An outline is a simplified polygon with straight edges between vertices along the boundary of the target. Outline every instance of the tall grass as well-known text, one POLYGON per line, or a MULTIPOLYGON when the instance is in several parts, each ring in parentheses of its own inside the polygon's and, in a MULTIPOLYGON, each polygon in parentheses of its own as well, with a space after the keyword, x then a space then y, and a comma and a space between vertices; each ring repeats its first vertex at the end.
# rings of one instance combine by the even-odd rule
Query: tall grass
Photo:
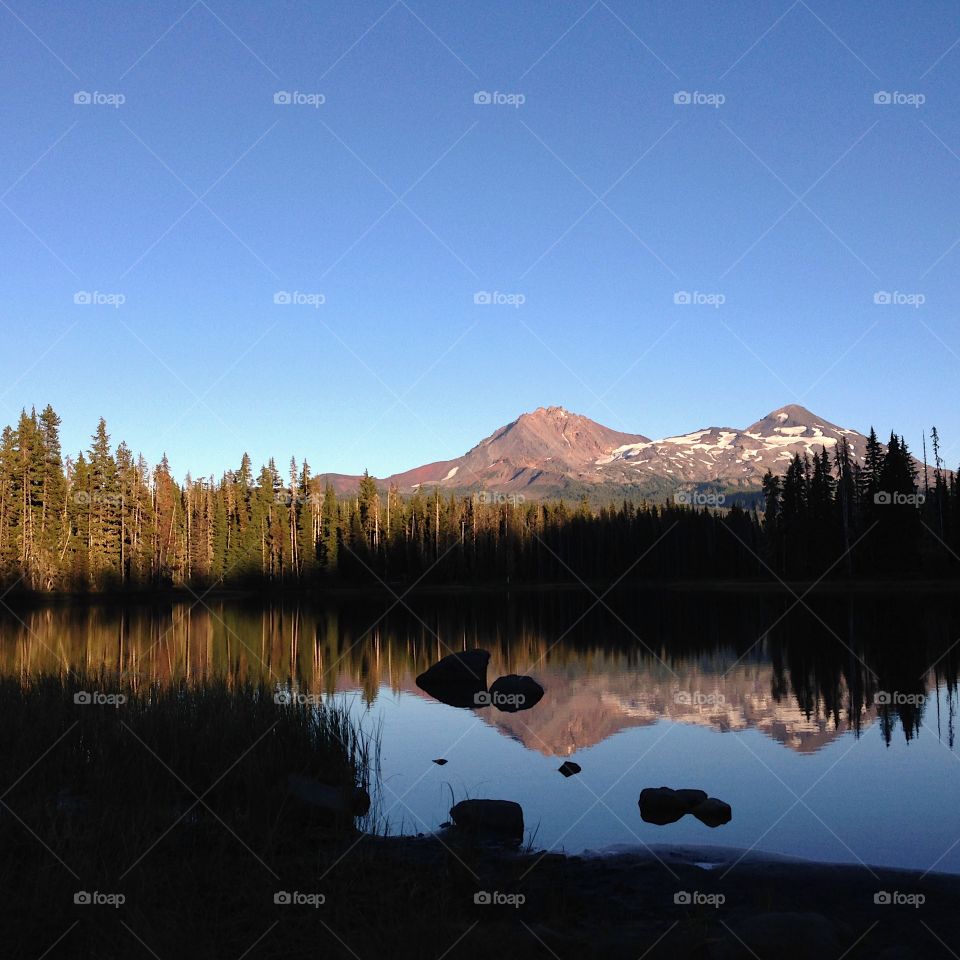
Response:
MULTIPOLYGON (((357 833, 355 817, 310 807, 289 793, 288 778, 297 774, 345 791, 369 790, 377 769, 378 741, 362 732, 343 709, 332 705, 278 702, 273 689, 263 684, 184 681, 173 685, 121 683, 110 674, 0 677, 0 890, 0 913, 17 917, 22 933, 31 920, 43 931, 46 917, 76 912, 79 920, 116 920, 120 912, 74 905, 74 895, 82 890, 124 894, 124 916, 148 902, 175 924, 177 912, 221 904, 225 898, 249 899, 252 883, 259 903, 269 908, 273 891, 284 889, 281 866, 293 858, 315 859, 320 845, 352 842, 357 833)), ((91 954, 114 955, 99 936, 105 928, 92 926, 91 954)))

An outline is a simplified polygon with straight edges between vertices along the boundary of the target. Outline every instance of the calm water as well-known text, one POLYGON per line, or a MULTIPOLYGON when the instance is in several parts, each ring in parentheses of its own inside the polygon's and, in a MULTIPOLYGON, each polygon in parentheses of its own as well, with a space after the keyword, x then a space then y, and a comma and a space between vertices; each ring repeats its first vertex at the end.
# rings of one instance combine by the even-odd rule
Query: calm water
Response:
POLYGON ((12 675, 70 668, 115 671, 162 682, 185 677, 259 678, 347 702, 359 722, 381 735, 381 781, 377 808, 392 832, 428 832, 446 821, 452 798, 485 797, 518 800, 524 809, 529 838, 536 847, 575 852, 618 844, 667 843, 732 846, 826 860, 960 871, 960 755, 954 745, 957 610, 942 599, 876 597, 817 601, 812 612, 780 600, 753 596, 683 595, 607 598, 610 609, 574 595, 414 599, 398 605, 379 599, 326 604, 213 602, 122 608, 35 608, 0 618, 0 670, 12 675), (414 677, 446 652, 477 646, 492 652, 488 681, 507 673, 530 674, 546 689, 535 708, 517 713, 448 707, 418 689, 414 677), (662 828, 642 822, 636 801, 642 787, 699 787, 733 805, 733 822, 712 830, 690 817, 662 828), (568 757, 581 765, 583 773, 565 780, 556 769, 568 757))

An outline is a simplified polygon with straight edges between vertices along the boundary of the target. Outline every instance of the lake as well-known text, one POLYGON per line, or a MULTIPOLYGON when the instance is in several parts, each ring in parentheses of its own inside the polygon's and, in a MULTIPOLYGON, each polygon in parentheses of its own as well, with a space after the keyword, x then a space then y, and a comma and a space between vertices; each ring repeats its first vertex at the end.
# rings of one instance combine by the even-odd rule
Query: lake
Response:
MULTIPOLYGON (((380 827, 394 833, 431 832, 447 819, 452 802, 469 797, 511 799, 523 805, 528 841, 534 848, 575 853, 618 845, 667 844, 718 845, 830 861, 960 872, 960 759, 955 744, 958 609, 944 597, 873 595, 808 599, 798 604, 790 595, 707 593, 611 594, 598 603, 588 592, 420 595, 403 598, 348 596, 318 602, 211 599, 130 605, 43 605, 0 614, 0 669, 9 676, 76 669, 163 683, 184 678, 265 679, 280 690, 347 703, 356 721, 380 738, 380 779, 374 806, 380 827), (447 706, 418 689, 415 677, 446 653, 474 647, 491 651, 488 681, 509 673, 532 675, 546 691, 538 705, 521 712, 447 706), (732 804, 733 821, 713 830, 689 816, 664 827, 643 822, 637 805, 641 788, 662 785, 699 788, 732 804), (583 772, 565 779, 557 769, 568 758, 583 772)), ((237 758, 224 756, 212 763, 212 777, 237 758)))

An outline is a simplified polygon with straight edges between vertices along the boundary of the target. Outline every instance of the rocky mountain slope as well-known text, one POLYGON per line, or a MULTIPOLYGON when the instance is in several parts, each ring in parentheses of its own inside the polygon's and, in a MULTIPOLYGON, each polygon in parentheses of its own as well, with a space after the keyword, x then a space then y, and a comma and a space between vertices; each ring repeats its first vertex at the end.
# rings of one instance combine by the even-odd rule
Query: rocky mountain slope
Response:
MULTIPOLYGON (((541 407, 496 430, 459 458, 427 464, 383 479, 383 486, 394 485, 402 492, 439 487, 445 491, 485 491, 492 496, 521 496, 532 498, 561 494, 614 493, 619 489, 656 494, 703 484, 755 490, 768 469, 781 474, 795 454, 817 455, 824 447, 831 455, 844 437, 854 458, 862 461, 867 437, 855 430, 841 427, 796 404, 777 408, 745 428, 712 426, 658 440, 617 431, 560 407, 541 407)), ((339 491, 354 489, 358 478, 340 474, 329 477, 339 491)))

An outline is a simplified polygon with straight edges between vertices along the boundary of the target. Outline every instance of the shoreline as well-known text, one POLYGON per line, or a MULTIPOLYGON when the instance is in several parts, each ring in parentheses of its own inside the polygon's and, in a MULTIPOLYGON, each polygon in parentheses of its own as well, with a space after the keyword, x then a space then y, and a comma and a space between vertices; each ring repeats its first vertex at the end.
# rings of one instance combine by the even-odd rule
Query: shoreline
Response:
MULTIPOLYGON (((105 604, 144 605, 175 602, 202 603, 208 600, 250 602, 274 602, 285 601, 312 602, 380 597, 386 599, 409 596, 459 597, 466 596, 500 596, 605 591, 610 585, 585 581, 581 583, 558 582, 502 584, 492 583, 409 586, 405 583, 389 583, 358 586, 344 584, 318 587, 267 590, 235 588, 197 589, 175 587, 152 590, 125 590, 94 592, 43 591, 19 591, 11 588, 4 596, 4 604, 41 605, 90 605, 105 604)), ((621 584, 609 592, 612 596, 629 592, 642 594, 659 593, 773 595, 780 594, 823 595, 828 596, 884 594, 891 590, 916 595, 960 595, 960 579, 916 580, 892 579, 866 579, 835 581, 717 580, 671 580, 621 584)))
MULTIPOLYGON (((880 958, 890 960, 937 953, 938 943, 960 944, 960 916, 955 908, 960 896, 960 875, 856 864, 837 864, 734 848, 667 844, 611 848, 574 855, 528 851, 461 848, 447 837, 434 835, 404 838, 361 838, 360 858, 374 874, 400 864, 414 876, 442 869, 457 893, 447 908, 450 924, 483 923, 483 937, 508 939, 510 931, 535 930, 547 956, 635 958, 763 958, 880 958), (471 884, 492 900, 475 904, 469 902, 471 884)), ((484 956, 477 939, 465 956, 484 956)), ((527 956, 526 950, 488 955, 527 956)))

